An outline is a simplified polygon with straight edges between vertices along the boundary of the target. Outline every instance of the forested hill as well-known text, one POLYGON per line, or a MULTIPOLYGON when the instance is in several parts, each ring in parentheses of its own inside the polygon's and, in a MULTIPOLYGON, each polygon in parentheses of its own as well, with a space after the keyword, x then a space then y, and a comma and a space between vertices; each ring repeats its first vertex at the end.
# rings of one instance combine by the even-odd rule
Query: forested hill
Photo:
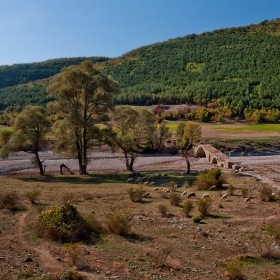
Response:
POLYGON ((272 21, 266 21, 256 25, 218 30, 197 35, 193 34, 182 38, 178 38, 140 48, 130 52, 122 57, 117 64, 112 67, 107 67, 104 71, 112 76, 119 82, 122 89, 122 94, 116 98, 119 103, 131 103, 144 104, 161 102, 180 103, 192 103, 203 104, 214 99, 220 103, 241 111, 246 107, 251 106, 257 108, 275 106, 280 108, 280 19, 272 21))
POLYGON ((110 58, 102 57, 77 57, 75 58, 65 58, 48 60, 43 62, 30 63, 20 64, 15 64, 11 66, 0 66, 0 88, 22 84, 48 78, 60 72, 62 68, 72 65, 78 65, 83 61, 87 59, 92 60, 94 63, 108 60, 110 58))
MULTIPOLYGON (((242 112, 246 107, 261 108, 280 107, 280 19, 270 21, 265 21, 259 24, 243 27, 222 29, 204 33, 199 35, 195 34, 158 43, 136 49, 118 58, 111 59, 103 58, 96 58, 96 66, 119 82, 122 93, 116 97, 116 102, 120 104, 155 104, 159 102, 176 103, 187 103, 205 104, 210 101, 233 108, 236 112, 242 112)), ((23 106, 25 102, 19 102, 23 95, 33 98, 33 92, 37 92, 38 100, 34 102, 29 99, 29 103, 38 103, 47 102, 44 91, 46 83, 34 83, 26 85, 7 87, 8 85, 19 84, 37 79, 45 78, 59 72, 61 68, 70 64, 75 64, 73 58, 62 62, 63 66, 59 67, 59 60, 53 60, 57 66, 39 67, 33 73, 27 66, 33 65, 35 70, 38 64, 6 66, 0 67, 0 87, 5 87, 0 90, 0 103, 5 107, 14 104, 23 106), (52 67, 57 69, 51 73, 52 67)), ((84 58, 77 58, 77 64, 84 58)), ((51 64, 47 61, 40 64, 51 64)))
POLYGON ((9 106, 12 107, 15 103, 20 111, 27 104, 43 104, 51 100, 47 97, 46 88, 49 82, 43 79, 47 79, 60 72, 62 68, 72 65, 77 65, 86 59, 91 60, 95 63, 103 62, 109 59, 105 57, 77 57, 75 58, 68 58, 54 59, 36 63, 17 64, 10 66, 0 66, 0 109, 4 109, 9 106))

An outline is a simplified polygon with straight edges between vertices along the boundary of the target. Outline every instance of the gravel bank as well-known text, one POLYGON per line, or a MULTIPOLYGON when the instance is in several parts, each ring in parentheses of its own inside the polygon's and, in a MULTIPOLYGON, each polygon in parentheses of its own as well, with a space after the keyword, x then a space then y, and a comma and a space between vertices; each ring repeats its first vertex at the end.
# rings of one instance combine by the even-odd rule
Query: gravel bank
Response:
MULTIPOLYGON (((280 155, 276 155, 274 156, 263 156, 231 157, 231 161, 238 163, 242 166, 246 166, 254 170, 246 173, 262 180, 280 189, 280 155)), ((177 155, 175 156, 140 156, 137 158, 134 166, 135 170, 142 171, 149 170, 157 172, 164 172, 177 171, 181 172, 185 170, 186 166, 184 159, 181 156, 177 155)), ((0 160, 0 174, 21 174, 36 173, 38 172, 38 168, 32 164, 32 155, 21 152, 10 154, 9 158, 0 160)), ((115 154, 108 152, 96 152, 91 154, 91 161, 88 166, 88 172, 101 171, 126 171, 125 162, 122 154, 115 154)), ((51 152, 42 152, 40 156, 46 167, 46 174, 60 173, 60 165, 63 163, 67 165, 73 172, 78 172, 78 165, 77 160, 68 158, 61 158, 51 152)), ((214 168, 214 165, 207 162, 205 158, 191 158, 191 169, 198 171, 214 168)))

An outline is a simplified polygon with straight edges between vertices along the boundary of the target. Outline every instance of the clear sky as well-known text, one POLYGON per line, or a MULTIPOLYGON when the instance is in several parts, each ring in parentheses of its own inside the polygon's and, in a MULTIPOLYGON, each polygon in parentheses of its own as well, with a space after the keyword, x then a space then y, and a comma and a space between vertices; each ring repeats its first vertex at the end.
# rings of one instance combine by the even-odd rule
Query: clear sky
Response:
POLYGON ((194 33, 199 34, 204 32, 222 28, 243 26, 260 23, 265 20, 272 20, 280 17, 280 0, 150 0, 0 0, 0 65, 9 65, 19 63, 37 62, 55 58, 85 56, 98 56, 117 57, 139 47, 194 33))

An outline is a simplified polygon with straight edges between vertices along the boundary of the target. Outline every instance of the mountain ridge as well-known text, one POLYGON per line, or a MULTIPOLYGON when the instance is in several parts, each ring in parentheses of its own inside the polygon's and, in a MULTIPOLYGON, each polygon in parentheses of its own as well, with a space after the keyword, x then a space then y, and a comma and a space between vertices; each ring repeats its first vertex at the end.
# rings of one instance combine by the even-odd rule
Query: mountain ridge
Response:
MULTIPOLYGON (((96 67, 101 69, 103 73, 110 75, 119 82, 122 91, 115 99, 117 104, 129 104, 148 105, 160 103, 192 103, 200 105, 214 102, 221 106, 226 106, 239 112, 243 112, 247 107, 259 108, 275 108, 280 107, 280 86, 278 81, 280 72, 280 18, 270 21, 264 21, 258 24, 253 24, 243 27, 236 27, 220 29, 199 34, 192 34, 155 43, 132 50, 119 57, 113 58, 101 57, 56 59, 30 64, 38 67, 57 62, 56 70, 52 72, 53 76, 68 64, 64 61, 74 64, 78 64, 84 59, 92 59, 96 67), (57 66, 59 61, 63 62, 63 66, 57 66)), ((20 87, 28 88, 26 82, 33 83, 33 89, 37 87, 36 75, 27 77, 30 72, 25 64, 18 64, 11 66, 0 66, 0 89, 1 107, 5 108, 14 104, 23 107, 26 103, 17 101, 22 98, 19 84, 26 84, 20 87), (3 69, 10 70, 16 75, 18 67, 22 67, 20 78, 15 84, 9 83, 9 87, 3 83, 3 69)), ((40 73, 48 70, 39 67, 37 72, 40 73)), ((39 79, 46 79, 52 76, 41 75, 39 79)), ((10 79, 8 72, 6 72, 6 79, 10 79)), ((41 87, 41 94, 46 95, 41 87)), ((41 99, 41 103, 48 102, 41 99)), ((29 95, 33 95, 30 90, 29 95)))

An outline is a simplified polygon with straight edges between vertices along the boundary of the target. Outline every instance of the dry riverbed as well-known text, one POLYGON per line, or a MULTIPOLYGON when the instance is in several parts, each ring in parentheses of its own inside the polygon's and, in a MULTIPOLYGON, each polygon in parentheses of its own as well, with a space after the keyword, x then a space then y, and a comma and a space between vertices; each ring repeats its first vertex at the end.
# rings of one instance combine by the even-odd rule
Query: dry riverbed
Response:
MULTIPOLYGON (((253 170, 246 173, 264 181, 269 184, 280 189, 280 155, 271 155, 269 156, 249 156, 231 157, 231 161, 237 163, 242 166, 245 166, 253 170)), ((162 156, 139 156, 136 160, 134 167, 136 171, 144 171, 149 170, 157 172, 167 172, 175 171, 184 172, 186 165, 184 160, 181 155, 172 156, 164 155, 162 156)), ((33 164, 32 155, 21 152, 13 153, 9 158, 0 160, 0 174, 29 174, 38 172, 38 168, 33 164)), ((96 152, 91 154, 91 161, 88 166, 88 172, 103 171, 125 171, 126 169, 123 155, 119 153, 115 154, 108 152, 96 152)), ((78 173, 78 164, 77 160, 69 158, 61 158, 51 152, 42 152, 41 157, 46 168, 46 174, 55 174, 60 172, 60 165, 63 164, 67 165, 71 171, 78 173)), ((198 171, 207 170, 215 167, 215 165, 208 163, 206 158, 190 158, 191 162, 191 169, 194 171, 198 171)), ((232 172, 228 169, 224 169, 225 172, 232 172)))

